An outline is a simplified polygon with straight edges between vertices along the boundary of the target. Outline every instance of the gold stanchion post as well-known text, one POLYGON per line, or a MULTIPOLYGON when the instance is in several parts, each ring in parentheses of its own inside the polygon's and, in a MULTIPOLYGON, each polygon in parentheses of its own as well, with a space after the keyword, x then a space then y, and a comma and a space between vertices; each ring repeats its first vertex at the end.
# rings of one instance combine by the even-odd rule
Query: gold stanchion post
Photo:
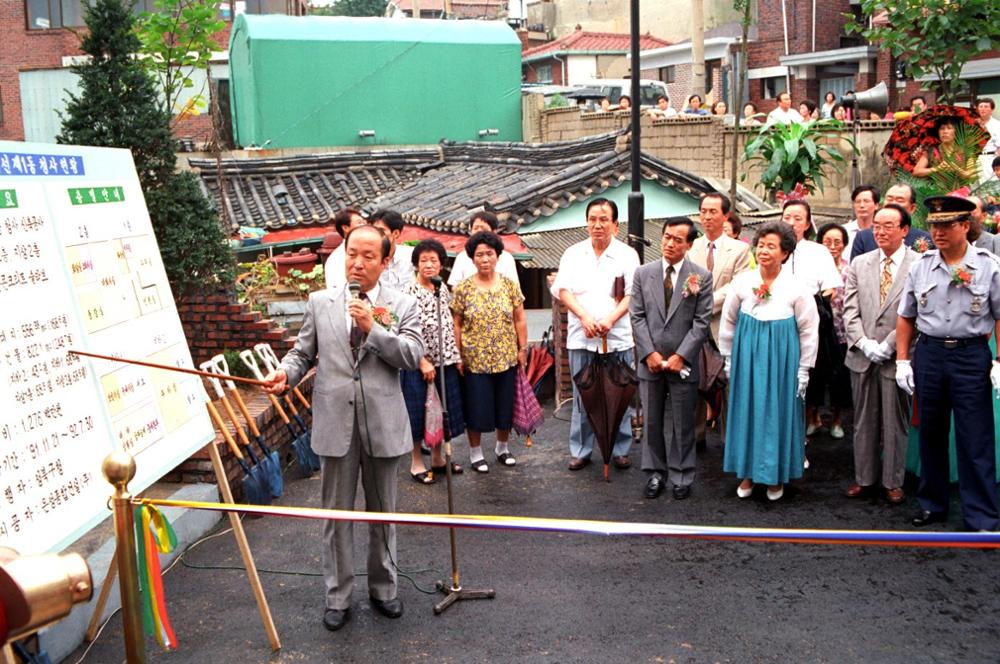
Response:
POLYGON ((128 483, 134 478, 136 471, 135 461, 131 455, 119 451, 109 455, 103 460, 102 471, 106 479, 114 488, 114 493, 110 501, 114 515, 116 542, 116 559, 118 570, 123 619, 126 660, 129 664, 144 664, 146 659, 140 600, 132 497, 128 491, 128 483))

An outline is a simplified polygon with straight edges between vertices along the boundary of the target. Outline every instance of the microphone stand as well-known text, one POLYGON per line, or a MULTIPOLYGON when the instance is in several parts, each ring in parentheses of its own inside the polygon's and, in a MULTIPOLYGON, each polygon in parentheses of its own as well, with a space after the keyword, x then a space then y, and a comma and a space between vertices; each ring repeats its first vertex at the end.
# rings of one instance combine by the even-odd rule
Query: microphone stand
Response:
MULTIPOLYGON (((452 475, 452 450, 450 436, 451 432, 447 397, 444 358, 444 346, 443 323, 440 294, 442 282, 439 276, 431 280, 434 286, 438 327, 438 356, 440 365, 437 369, 439 378, 444 438, 443 442, 445 455, 448 515, 454 515, 452 475)), ((437 581, 436 588, 447 596, 433 607, 434 614, 439 615, 457 601, 472 599, 494 599, 495 589, 464 589, 461 585, 457 554, 456 532, 454 527, 449 527, 451 562, 451 582, 449 587, 445 580, 437 581)), ((433 389, 430 385, 427 389, 433 389)))

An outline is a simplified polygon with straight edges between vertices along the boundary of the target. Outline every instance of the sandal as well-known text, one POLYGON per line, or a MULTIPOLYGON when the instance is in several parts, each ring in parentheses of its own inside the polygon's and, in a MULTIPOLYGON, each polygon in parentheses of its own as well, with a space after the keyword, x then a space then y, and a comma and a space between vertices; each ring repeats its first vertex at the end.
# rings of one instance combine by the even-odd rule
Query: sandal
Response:
MULTIPOLYGON (((453 475, 462 474, 464 471, 463 467, 457 463, 452 462, 452 471, 451 471, 453 475)), ((447 464, 443 464, 439 466, 432 466, 431 469, 433 472, 438 473, 445 474, 447 470, 447 464)))
POLYGON ((504 453, 496 456, 497 462, 505 466, 511 467, 516 465, 516 459, 509 453, 504 453))
POLYGON ((483 458, 477 461, 471 462, 471 467, 478 472, 483 473, 488 473, 489 469, 487 464, 483 458))
POLYGON ((410 473, 413 480, 419 484, 427 485, 434 484, 436 481, 433 475, 433 471, 426 471, 426 470, 420 473, 410 473))

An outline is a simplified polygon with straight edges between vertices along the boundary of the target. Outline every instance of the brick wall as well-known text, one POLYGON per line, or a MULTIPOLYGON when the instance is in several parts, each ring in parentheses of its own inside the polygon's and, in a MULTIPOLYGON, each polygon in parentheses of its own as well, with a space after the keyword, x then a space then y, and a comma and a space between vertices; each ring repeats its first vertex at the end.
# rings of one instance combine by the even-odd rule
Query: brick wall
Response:
MULTIPOLYGON (((19 72, 42 69, 63 69, 63 56, 80 56, 78 33, 84 32, 86 28, 60 28, 44 30, 28 30, 25 8, 25 0, 7 0, 0 3, 0 140, 24 140, 25 136, 22 116, 19 72)), ((175 136, 193 138, 198 144, 207 141, 211 134, 211 122, 209 113, 179 121, 175 129, 175 136)), ((227 50, 232 23, 228 21, 224 28, 212 38, 221 50, 227 50)))
POLYGON ((250 310, 249 305, 238 303, 233 293, 218 292, 178 298, 177 309, 194 361, 198 364, 227 349, 242 350, 252 348, 255 344, 265 342, 270 343, 279 358, 295 344, 287 329, 263 317, 262 313, 250 310))

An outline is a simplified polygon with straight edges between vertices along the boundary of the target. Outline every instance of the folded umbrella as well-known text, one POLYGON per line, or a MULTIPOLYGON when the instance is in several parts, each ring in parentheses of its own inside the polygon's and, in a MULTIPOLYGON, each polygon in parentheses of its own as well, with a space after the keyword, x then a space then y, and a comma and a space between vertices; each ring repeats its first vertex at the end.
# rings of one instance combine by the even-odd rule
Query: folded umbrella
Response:
POLYGON ((531 434, 544 422, 544 413, 537 399, 524 370, 519 366, 516 373, 512 424, 516 432, 526 437, 525 443, 527 447, 532 445, 531 434))
POLYGON ((589 421, 594 431, 598 446, 601 451, 604 463, 604 479, 609 482, 609 468, 615 440, 620 423, 637 389, 638 381, 635 370, 626 363, 607 353, 607 338, 603 337, 603 353, 598 354, 592 363, 580 370, 573 378, 589 421))

